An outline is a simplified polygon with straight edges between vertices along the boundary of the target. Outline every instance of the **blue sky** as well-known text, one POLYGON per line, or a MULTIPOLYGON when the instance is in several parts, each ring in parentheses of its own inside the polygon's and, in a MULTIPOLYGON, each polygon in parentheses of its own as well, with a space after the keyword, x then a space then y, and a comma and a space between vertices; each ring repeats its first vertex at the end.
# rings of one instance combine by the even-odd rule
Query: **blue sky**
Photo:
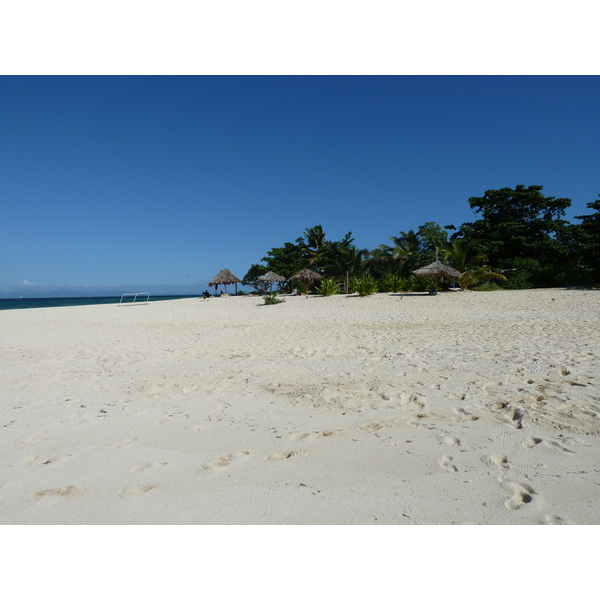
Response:
POLYGON ((120 286, 126 291, 201 291, 219 270, 226 267, 240 278, 272 248, 297 239, 306 228, 321 224, 329 239, 338 239, 351 230, 357 246, 372 249, 400 232, 433 220, 443 226, 474 220, 467 198, 501 187, 543 185, 545 195, 572 198, 568 219, 590 212, 585 205, 600 194, 600 77, 594 76, 273 76, 1 76, 0 81, 0 196, 4 214, 0 248, 0 295, 40 294, 56 287, 75 290, 83 286, 120 286))

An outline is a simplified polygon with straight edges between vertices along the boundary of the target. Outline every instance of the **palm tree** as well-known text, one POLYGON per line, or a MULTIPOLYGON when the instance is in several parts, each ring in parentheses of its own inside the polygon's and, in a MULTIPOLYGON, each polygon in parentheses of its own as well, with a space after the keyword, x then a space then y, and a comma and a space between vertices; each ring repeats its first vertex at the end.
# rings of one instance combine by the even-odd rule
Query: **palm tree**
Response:
POLYGON ((483 254, 479 255, 473 241, 461 240, 456 239, 450 242, 441 250, 445 257, 451 261, 456 269, 462 273, 471 267, 473 267, 478 263, 487 261, 487 257, 483 254))
POLYGON ((493 272, 490 266, 484 265, 485 266, 475 267, 468 270, 459 278, 459 284, 462 289, 465 289, 476 286, 486 281, 506 281, 506 277, 500 273, 493 272))
POLYGON ((350 276, 359 275, 364 271, 367 259, 368 259, 370 254, 367 249, 359 249, 355 246, 349 246, 341 250, 344 257, 345 266, 350 276))
POLYGON ((421 241, 417 233, 412 229, 407 232, 399 232, 400 236, 393 236, 388 239, 394 242, 394 246, 382 245, 377 248, 390 255, 393 260, 400 262, 402 266, 405 270, 410 271, 418 264, 422 248, 421 241))
POLYGON ((304 232, 308 254, 308 263, 312 265, 318 261, 322 254, 325 244, 325 240, 326 236, 321 225, 314 226, 316 227, 306 229, 304 232))

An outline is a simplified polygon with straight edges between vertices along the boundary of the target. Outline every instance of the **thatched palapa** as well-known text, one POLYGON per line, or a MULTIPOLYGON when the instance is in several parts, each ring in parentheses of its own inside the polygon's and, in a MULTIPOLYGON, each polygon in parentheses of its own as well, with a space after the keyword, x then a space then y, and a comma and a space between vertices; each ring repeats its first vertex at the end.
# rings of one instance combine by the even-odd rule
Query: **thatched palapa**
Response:
POLYGON ((265 274, 259 277, 260 280, 269 282, 273 283, 274 282, 281 282, 285 281, 285 277, 279 275, 271 271, 270 271, 265 274))
POLYGON ((224 285, 226 291, 226 285, 231 284, 236 284, 236 295, 237 293, 237 284, 243 282, 234 275, 227 269, 222 269, 208 284, 209 288, 214 285, 216 289, 220 284, 224 285))
POLYGON ((301 280, 306 283, 307 287, 309 287, 315 281, 323 278, 323 275, 311 270, 305 268, 291 277, 290 276, 290 281, 297 280, 301 280))
POLYGON ((454 277, 459 278, 462 274, 458 271, 436 260, 437 261, 413 271, 414 275, 419 276, 434 277, 436 282, 435 287, 436 292, 439 283, 447 277, 454 277))
POLYGON ((270 271, 265 274, 257 278, 265 282, 270 282, 269 292, 272 292, 272 287, 274 282, 278 282, 280 283, 285 281, 285 277, 281 276, 277 274, 272 271, 270 271))

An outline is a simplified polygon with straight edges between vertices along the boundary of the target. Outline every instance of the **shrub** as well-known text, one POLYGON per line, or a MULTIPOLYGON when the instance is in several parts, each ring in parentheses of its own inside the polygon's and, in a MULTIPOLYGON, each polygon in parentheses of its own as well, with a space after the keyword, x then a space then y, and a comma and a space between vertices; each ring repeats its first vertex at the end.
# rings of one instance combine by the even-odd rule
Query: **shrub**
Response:
POLYGON ((391 274, 386 274, 378 284, 378 290, 382 292, 398 292, 402 291, 403 287, 403 280, 399 276, 391 274))
POLYGON ((482 291, 480 292, 491 291, 501 290, 505 289, 492 282, 487 282, 489 283, 484 283, 472 288, 472 291, 482 291))
POLYGON ((315 289, 320 295, 325 297, 337 294, 338 290, 338 285, 333 279, 329 278, 321 281, 320 285, 315 289))
POLYGON ((429 290, 434 288, 436 283, 435 278, 431 277, 418 277, 414 276, 408 280, 408 291, 417 292, 425 292, 429 290))
POLYGON ((285 302, 285 300, 277 298, 276 297, 271 295, 267 295, 264 299, 264 305, 272 305, 281 303, 285 302))
POLYGON ((359 278, 356 279, 354 287, 356 292, 362 297, 368 296, 373 294, 378 291, 378 287, 376 282, 370 275, 365 277, 359 278))

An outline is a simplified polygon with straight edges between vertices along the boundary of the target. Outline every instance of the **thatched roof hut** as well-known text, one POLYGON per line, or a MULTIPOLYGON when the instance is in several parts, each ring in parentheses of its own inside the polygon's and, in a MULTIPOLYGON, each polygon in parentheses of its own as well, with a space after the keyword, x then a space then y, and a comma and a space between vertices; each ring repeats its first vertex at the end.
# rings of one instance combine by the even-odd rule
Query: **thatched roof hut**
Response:
POLYGON ((307 287, 309 287, 315 281, 323 278, 323 275, 311 270, 305 268, 301 270, 301 271, 290 277, 290 281, 297 280, 301 280, 306 283, 307 287))
POLYGON ((436 260, 437 261, 413 271, 414 275, 419 276, 434 277, 436 282, 435 287, 436 292, 439 283, 447 277, 454 277, 459 278, 462 274, 458 271, 436 260))
POLYGON ((226 291, 226 285, 231 284, 236 284, 236 295, 237 293, 237 284, 243 282, 234 275, 227 269, 222 269, 208 284, 209 287, 213 286, 217 287, 221 284, 225 286, 226 291))
POLYGON ((265 282, 270 282, 269 293, 271 293, 274 281, 280 283, 285 281, 285 277, 281 276, 277 274, 272 271, 268 271, 267 273, 263 275, 258 277, 259 280, 265 282))
POLYGON ((285 277, 279 275, 271 271, 270 271, 265 274, 259 277, 260 280, 271 282, 281 282, 285 281, 285 277))
POLYGON ((298 279, 302 280, 306 282, 311 282, 323 278, 323 275, 311 270, 305 268, 301 270, 301 271, 290 277, 290 281, 298 279))

